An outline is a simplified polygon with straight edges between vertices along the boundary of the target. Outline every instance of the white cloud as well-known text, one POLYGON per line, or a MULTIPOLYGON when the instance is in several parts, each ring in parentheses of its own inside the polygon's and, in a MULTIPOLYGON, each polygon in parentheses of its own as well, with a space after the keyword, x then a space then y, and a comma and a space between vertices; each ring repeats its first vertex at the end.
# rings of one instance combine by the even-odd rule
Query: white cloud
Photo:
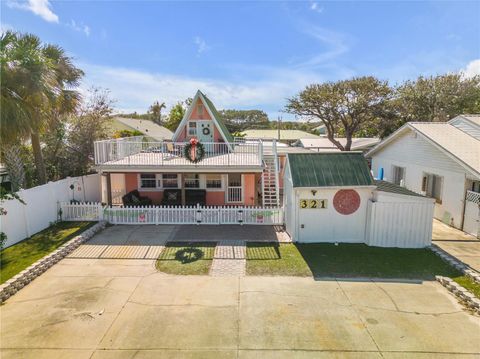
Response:
POLYGON ((82 32, 88 37, 89 36, 91 31, 89 27, 90 26, 88 26, 84 24, 78 24, 72 19, 69 23, 65 24, 69 27, 75 30, 75 31, 82 32))
POLYGON ((29 0, 25 2, 21 2, 16 0, 9 0, 7 3, 8 6, 12 8, 16 8, 29 11, 49 22, 59 23, 59 18, 50 8, 51 4, 50 4, 49 0, 29 0))
POLYGON ((0 32, 3 33, 7 32, 8 31, 14 31, 14 27, 9 24, 2 22, 0 25, 0 32))
POLYGON ((87 64, 78 64, 87 73, 83 85, 83 90, 93 85, 98 87, 107 88, 111 91, 111 97, 116 100, 117 110, 124 112, 145 112, 154 100, 158 99, 170 106, 189 97, 193 97, 195 93, 199 89, 208 95, 219 109, 228 108, 255 108, 264 110, 272 116, 276 116, 286 103, 286 98, 292 96, 312 82, 325 80, 317 74, 302 70, 291 70, 285 68, 253 67, 235 67, 235 73, 239 76, 245 78, 251 78, 255 80, 232 81, 174 75, 162 73, 155 73, 126 68, 102 66, 87 64))
POLYGON ((330 63, 336 58, 349 50, 345 37, 341 34, 324 28, 308 24, 303 27, 302 31, 315 39, 326 47, 326 51, 317 54, 312 56, 307 60, 301 62, 296 66, 303 67, 307 67, 311 68, 328 63, 330 63))
POLYGON ((470 78, 475 76, 478 75, 480 76, 480 59, 476 59, 468 63, 465 69, 461 70, 462 74, 467 78, 470 78))
POLYGON ((311 10, 316 12, 321 13, 323 12, 323 7, 322 7, 316 2, 312 2, 310 6, 310 8, 311 10))
POLYGON ((198 36, 197 35, 194 39, 194 42, 197 47, 197 56, 198 56, 204 52, 209 50, 210 48, 207 44, 205 40, 198 36))

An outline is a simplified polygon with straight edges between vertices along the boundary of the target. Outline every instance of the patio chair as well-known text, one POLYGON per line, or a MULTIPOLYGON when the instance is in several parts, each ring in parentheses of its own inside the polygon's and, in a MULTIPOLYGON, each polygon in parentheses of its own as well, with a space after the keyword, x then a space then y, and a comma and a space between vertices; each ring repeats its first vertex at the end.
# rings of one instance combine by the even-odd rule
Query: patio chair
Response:
POLYGON ((181 189, 165 189, 163 194, 163 198, 161 202, 162 205, 181 205, 182 203, 181 189))
POLYGON ((152 205, 152 201, 149 197, 141 196, 138 190, 133 190, 122 197, 122 201, 124 206, 126 207, 133 206, 147 206, 152 205))

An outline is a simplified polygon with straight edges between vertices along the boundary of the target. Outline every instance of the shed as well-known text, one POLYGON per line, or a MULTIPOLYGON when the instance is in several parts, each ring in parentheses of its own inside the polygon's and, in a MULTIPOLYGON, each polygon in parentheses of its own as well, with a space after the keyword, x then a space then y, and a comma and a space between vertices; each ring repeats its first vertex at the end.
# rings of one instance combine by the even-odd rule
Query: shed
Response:
POLYGON ((285 226, 287 231, 295 242, 330 242, 363 243, 371 245, 389 247, 423 247, 430 244, 433 212, 433 200, 390 183, 375 182, 371 174, 366 160, 361 152, 341 152, 337 153, 310 153, 288 154, 284 181, 285 226))

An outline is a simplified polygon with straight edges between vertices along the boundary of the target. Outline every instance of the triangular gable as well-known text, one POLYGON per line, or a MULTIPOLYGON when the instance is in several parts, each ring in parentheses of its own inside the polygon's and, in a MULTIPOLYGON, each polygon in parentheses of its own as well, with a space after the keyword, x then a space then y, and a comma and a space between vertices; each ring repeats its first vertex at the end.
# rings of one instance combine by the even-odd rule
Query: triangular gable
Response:
POLYGON ((183 118, 176 130, 173 136, 172 140, 175 142, 181 134, 182 131, 185 127, 199 99, 202 102, 213 122, 216 128, 219 132, 225 143, 233 143, 234 141, 233 137, 230 133, 221 119, 220 115, 211 101, 199 90, 198 90, 183 118))

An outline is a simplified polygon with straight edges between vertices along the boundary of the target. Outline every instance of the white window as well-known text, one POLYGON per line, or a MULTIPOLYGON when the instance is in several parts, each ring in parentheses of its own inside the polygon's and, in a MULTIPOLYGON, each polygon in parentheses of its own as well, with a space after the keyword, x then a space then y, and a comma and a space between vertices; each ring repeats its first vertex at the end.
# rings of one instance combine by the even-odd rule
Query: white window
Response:
POLYGON ((189 121, 188 124, 188 135, 191 136, 195 136, 197 133, 197 123, 194 121, 189 121))
POLYGON ((207 174, 206 177, 206 188, 218 189, 222 188, 222 176, 219 174, 207 174))
POLYGON ((392 166, 393 179, 393 183, 398 184, 396 185, 404 186, 405 184, 405 168, 403 167, 396 166, 392 166))
POLYGON ((422 181, 422 191, 425 192, 426 196, 436 199, 436 202, 441 204, 442 202, 443 177, 433 174, 424 174, 422 181))
POLYGON ((239 173, 230 173, 232 174, 228 174, 228 186, 231 187, 241 187, 242 185, 242 175, 239 173))
POLYGON ((162 175, 162 187, 165 188, 178 188, 178 174, 174 173, 168 173, 162 175))
POLYGON ((149 189, 158 187, 157 186, 156 175, 151 173, 143 173, 141 174, 140 175, 140 188, 145 189, 149 189))
POLYGON ((200 182, 199 175, 197 174, 185 174, 184 177, 185 178, 184 182, 185 188, 200 188, 200 182))

